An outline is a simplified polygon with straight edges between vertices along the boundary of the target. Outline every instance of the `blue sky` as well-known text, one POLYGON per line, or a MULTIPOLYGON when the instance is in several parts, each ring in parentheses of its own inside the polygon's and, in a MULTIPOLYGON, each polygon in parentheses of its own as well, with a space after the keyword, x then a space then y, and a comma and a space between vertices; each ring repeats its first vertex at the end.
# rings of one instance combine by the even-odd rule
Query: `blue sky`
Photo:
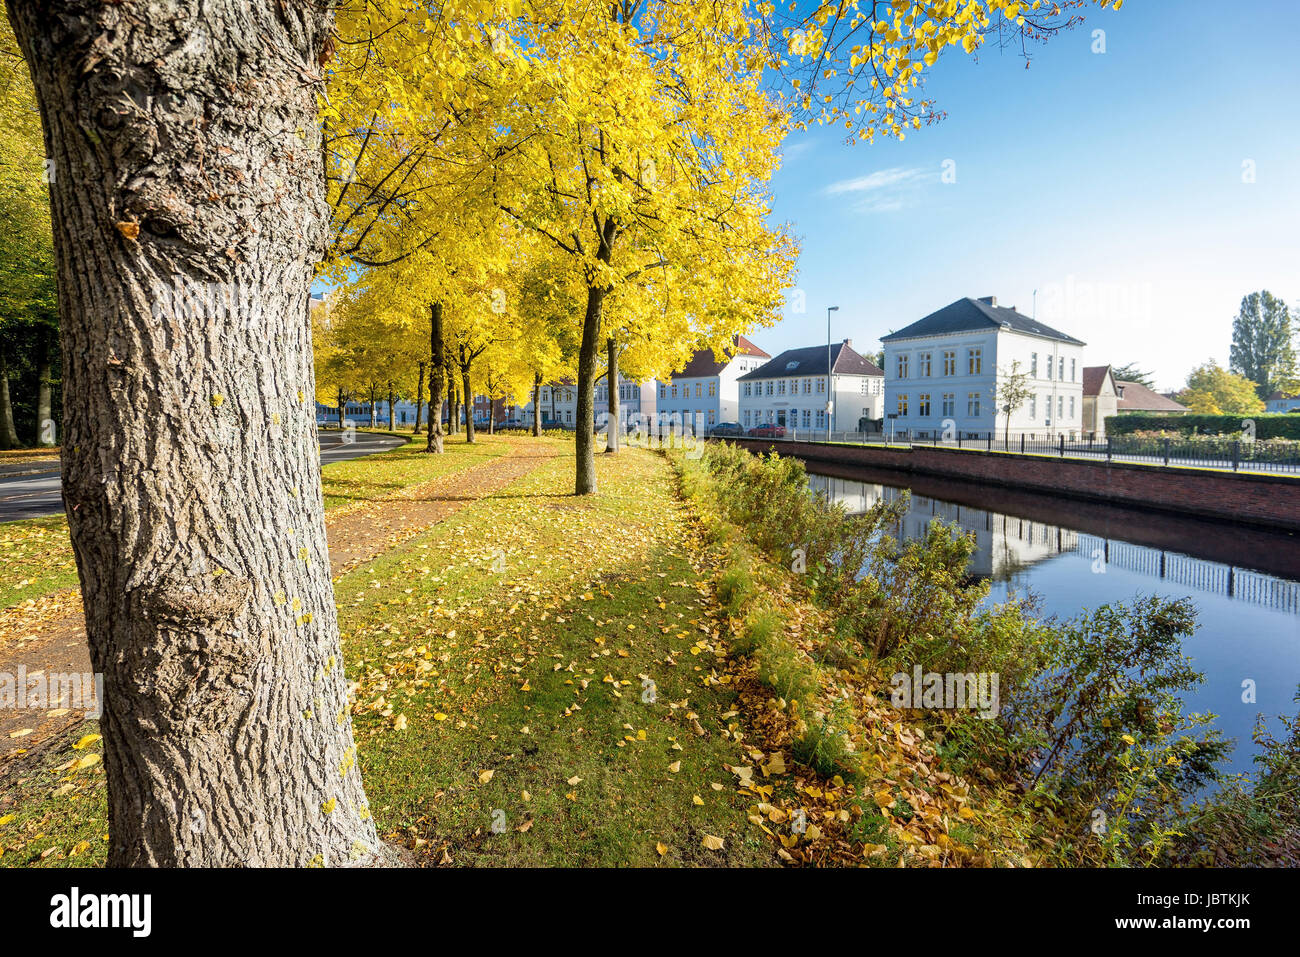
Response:
POLYGON ((1264 287, 1300 307, 1300 2, 1264 0, 1227 5, 1207 0, 1130 0, 1119 13, 1088 10, 1086 23, 1035 48, 1029 70, 1017 52, 984 49, 977 62, 952 52, 939 60, 925 91, 949 117, 897 141, 848 146, 829 129, 791 134, 774 186, 776 219, 790 223, 802 246, 797 285, 807 309, 752 335, 768 352, 825 341, 826 305, 841 306, 833 318, 834 339, 851 338, 860 351, 875 351, 879 338, 960 297, 989 295, 1030 315, 1037 295, 1037 317, 1085 341, 1087 364, 1136 362, 1155 373, 1160 388, 1178 388, 1192 367, 1212 357, 1226 365, 1233 317, 1244 294, 1264 287), (1105 30, 1105 53, 1093 53, 1095 29, 1105 30), (956 182, 941 181, 945 161, 950 161, 956 182))

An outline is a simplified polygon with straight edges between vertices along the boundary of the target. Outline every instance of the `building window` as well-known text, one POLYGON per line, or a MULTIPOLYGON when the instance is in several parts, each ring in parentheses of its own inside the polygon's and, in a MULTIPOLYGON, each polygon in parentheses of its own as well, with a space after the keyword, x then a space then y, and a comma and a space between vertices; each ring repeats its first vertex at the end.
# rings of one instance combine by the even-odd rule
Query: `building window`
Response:
POLYGON ((927 351, 918 354, 918 376, 925 378, 931 376, 931 353, 927 351))
POLYGON ((1065 396, 1058 396, 1058 405, 1057 412, 1058 420, 1064 417, 1064 406, 1065 396))
POLYGON ((825 410, 818 410, 816 413, 816 427, 820 429, 825 427, 826 422, 825 417, 825 410))
POLYGON ((785 395, 786 391, 786 380, 780 380, 777 384, 777 395, 785 395))
POLYGON ((745 383, 743 395, 747 396, 751 395, 751 383, 745 383))
POLYGON ((1031 395, 1029 398, 1029 416, 1031 420, 1036 419, 1037 415, 1037 408, 1036 395, 1031 395))
POLYGON ((805 378, 803 381, 803 394, 811 394, 812 390, 812 380, 809 378, 805 378))
POLYGON ((980 393, 976 392, 968 393, 968 416, 972 418, 977 418, 981 415, 980 400, 980 393))
POLYGON ((904 394, 899 394, 897 397, 897 414, 900 416, 908 416, 908 395, 904 394))
POLYGON ((1076 376, 1076 360, 1073 358, 1071 358, 1070 363, 1071 377, 1070 381, 1072 382, 1077 381, 1076 376))
POLYGON ((1030 358, 1030 367, 1029 371, 1032 378, 1037 378, 1038 374, 1038 352, 1032 352, 1030 358))
POLYGON ((869 378, 863 377, 860 382, 861 394, 866 395, 870 394, 871 381, 869 378))
POLYGON ((1075 415, 1075 397, 1070 395, 1069 402, 1069 415, 1072 420, 1075 415))
POLYGON ((678 386, 674 383, 672 387, 671 393, 673 398, 678 398, 678 386))
POLYGON ((716 395, 716 382, 711 380, 708 385, 708 394, 711 398, 716 395))
POLYGON ((750 427, 751 417, 751 413, 748 409, 744 413, 744 424, 746 427, 750 427))
POLYGON ((946 350, 942 353, 943 363, 943 376, 949 376, 955 375, 956 361, 956 355, 955 350, 946 350))
POLYGON ((955 394, 951 393, 944 393, 942 400, 942 415, 945 417, 953 417, 955 414, 955 394))
POLYGON ((977 375, 982 374, 982 349, 977 347, 968 349, 968 375, 977 375))
POLYGON ((931 414, 931 395, 928 393, 921 393, 918 397, 918 415, 922 417, 929 417, 931 414))
MULTIPOLYGON (((665 398, 667 391, 667 387, 663 385, 660 385, 659 390, 659 398, 665 398)), ((746 387, 746 394, 748 394, 748 387, 746 387)))
POLYGON ((1063 356, 1059 358, 1058 380, 1064 381, 1065 359, 1063 356))
POLYGON ((804 428, 811 428, 811 410, 805 408, 802 412, 802 424, 804 428))
POLYGON ((774 391, 774 382, 769 379, 766 383, 766 387, 765 391, 767 395, 772 395, 774 391))
POLYGON ((715 410, 711 409, 708 412, 708 416, 707 420, 709 425, 715 424, 715 420, 716 416, 715 410))
POLYGON ((897 378, 902 379, 907 379, 909 371, 909 357, 905 354, 899 354, 896 359, 897 378))
POLYGON ((826 382, 825 378, 818 378, 816 381, 816 390, 818 394, 823 394, 826 390, 826 382))
POLYGON ((698 382, 695 385, 695 397, 701 397, 702 393, 702 384, 698 382))

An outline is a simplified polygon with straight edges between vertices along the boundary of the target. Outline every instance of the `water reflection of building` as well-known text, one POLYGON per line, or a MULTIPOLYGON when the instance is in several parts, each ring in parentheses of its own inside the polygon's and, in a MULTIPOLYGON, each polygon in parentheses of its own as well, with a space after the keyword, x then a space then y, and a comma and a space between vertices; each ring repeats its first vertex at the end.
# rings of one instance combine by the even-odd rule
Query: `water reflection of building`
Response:
MULTIPOLYGON (((890 533, 900 540, 923 538, 930 523, 937 519, 957 526, 974 535, 976 547, 970 566, 971 575, 1006 582, 1035 563, 1078 548, 1079 535, 1074 530, 913 494, 907 509, 890 533)), ((809 475, 810 482, 814 488, 825 493, 830 500, 841 504, 851 513, 863 513, 880 501, 895 503, 906 491, 889 486, 814 475, 809 475)))
MULTIPOLYGON (((1074 554, 1166 582, 1216 594, 1294 614, 1300 614, 1300 583, 1176 552, 1102 537, 1047 523, 912 494, 908 509, 890 533, 900 540, 920 538, 934 519, 956 524, 976 537, 976 549, 970 568, 971 574, 999 582, 1012 582, 1035 564, 1061 554, 1074 554)), ((880 501, 895 502, 906 490, 891 486, 809 474, 810 486, 853 513, 863 513, 880 501)))

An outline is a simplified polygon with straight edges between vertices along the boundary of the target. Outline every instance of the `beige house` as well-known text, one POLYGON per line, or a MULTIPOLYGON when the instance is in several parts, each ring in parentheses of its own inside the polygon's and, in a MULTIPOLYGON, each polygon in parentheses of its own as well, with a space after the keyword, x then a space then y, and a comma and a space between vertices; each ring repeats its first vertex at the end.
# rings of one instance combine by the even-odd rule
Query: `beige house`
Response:
POLYGON ((1113 376, 1111 366, 1083 367, 1082 424, 1082 430, 1085 435, 1091 434, 1099 439, 1105 436, 1105 417, 1117 414, 1119 391, 1116 381, 1113 376))
POLYGON ((1083 418, 1082 427, 1084 434, 1094 434, 1097 439, 1105 437, 1105 417, 1130 412, 1169 414, 1174 415, 1189 412, 1185 406, 1136 382, 1115 379, 1111 366, 1083 367, 1083 418))

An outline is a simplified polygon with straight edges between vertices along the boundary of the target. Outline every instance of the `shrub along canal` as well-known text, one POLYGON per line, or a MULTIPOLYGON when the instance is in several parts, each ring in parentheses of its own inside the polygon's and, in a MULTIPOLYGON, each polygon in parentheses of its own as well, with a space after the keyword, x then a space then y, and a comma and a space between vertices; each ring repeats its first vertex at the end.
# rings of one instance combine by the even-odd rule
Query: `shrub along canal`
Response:
POLYGON ((1034 593, 1042 617, 1072 618, 1084 610, 1145 595, 1192 599, 1199 619, 1196 634, 1186 641, 1185 652, 1206 680, 1184 698, 1187 710, 1218 715, 1214 725, 1237 744, 1222 768, 1227 771, 1250 771, 1256 749, 1251 736, 1258 715, 1264 714, 1275 734, 1280 728, 1276 715, 1296 713, 1295 695, 1300 684, 1300 536, 1148 512, 891 471, 815 464, 809 485, 856 514, 911 490, 910 507, 893 533, 904 540, 919 537, 933 519, 956 524, 975 535, 977 545, 970 574, 991 580, 989 603, 1034 593))

